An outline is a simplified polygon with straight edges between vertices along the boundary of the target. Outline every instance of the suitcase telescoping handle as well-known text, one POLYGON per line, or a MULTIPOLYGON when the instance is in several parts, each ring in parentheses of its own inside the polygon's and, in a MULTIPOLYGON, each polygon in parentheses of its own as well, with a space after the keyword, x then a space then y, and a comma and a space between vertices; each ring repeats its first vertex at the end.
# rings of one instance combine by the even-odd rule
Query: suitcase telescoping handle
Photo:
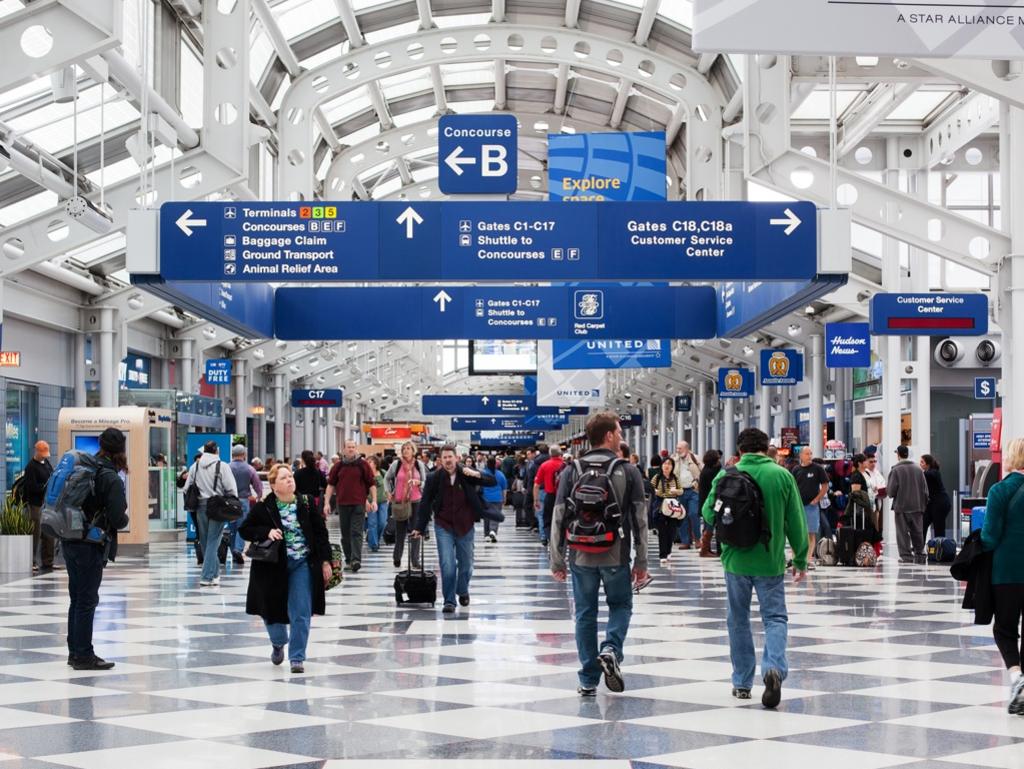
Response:
MULTIPOLYGON (((421 575, 425 575, 425 538, 426 531, 421 533, 420 539, 421 543, 421 575)), ((412 555, 413 545, 415 540, 410 539, 407 532, 406 536, 409 540, 408 545, 408 572, 412 575, 412 555)))

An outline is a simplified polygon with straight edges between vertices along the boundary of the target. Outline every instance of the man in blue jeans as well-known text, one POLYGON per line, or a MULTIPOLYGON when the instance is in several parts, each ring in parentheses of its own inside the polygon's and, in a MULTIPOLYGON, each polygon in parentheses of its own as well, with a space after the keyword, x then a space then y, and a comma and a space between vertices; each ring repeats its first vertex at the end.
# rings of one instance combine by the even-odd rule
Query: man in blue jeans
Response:
POLYGON ((235 479, 239 501, 242 507, 243 515, 238 521, 231 522, 227 526, 231 534, 231 547, 234 563, 239 566, 244 563, 243 553, 245 545, 244 541, 238 533, 238 529, 248 515, 252 501, 261 499, 263 490, 262 483, 256 471, 247 460, 247 450, 245 445, 238 444, 232 447, 231 454, 230 470, 235 479))
POLYGON ((586 434, 592 449, 561 473, 555 500, 549 545, 550 567, 555 581, 564 582, 570 569, 576 610, 575 636, 580 663, 578 693, 584 697, 594 697, 601 674, 609 691, 622 692, 625 686, 619 666, 623 658, 623 647, 631 618, 633 582, 641 586, 648 581, 647 568, 648 523, 642 476, 636 466, 618 458, 616 453, 623 438, 617 414, 604 411, 591 417, 586 426, 586 434), (610 547, 600 552, 586 552, 570 544, 571 563, 566 567, 566 526, 574 519, 571 511, 567 514, 566 504, 582 471, 590 476, 592 470, 607 477, 611 485, 611 503, 617 505, 622 517, 610 547), (603 583, 609 612, 605 638, 599 647, 597 623, 599 594, 603 583), (636 559, 631 570, 631 545, 636 549, 636 559))
MULTIPOLYGON (((734 547, 723 541, 721 559, 725 572, 728 607, 727 619, 732 667, 732 695, 739 699, 750 699, 755 672, 756 659, 750 620, 752 594, 756 590, 765 634, 765 646, 761 663, 762 678, 765 685, 762 701, 764 708, 776 708, 780 702, 782 683, 788 675, 787 649, 788 617, 785 598, 786 544, 787 539, 793 551, 794 584, 801 582, 806 575, 808 551, 807 526, 799 489, 793 476, 767 456, 768 436, 757 428, 748 428, 738 435, 737 446, 741 456, 735 468, 749 476, 761 491, 763 525, 770 533, 769 541, 744 548, 734 547)), ((703 519, 712 527, 715 523, 718 486, 727 471, 722 471, 713 481, 710 494, 703 507, 703 519)), ((727 511, 737 500, 723 499, 723 517, 727 511)))
POLYGON ((456 446, 446 445, 441 449, 440 467, 429 476, 423 488, 421 499, 417 509, 415 523, 410 535, 414 539, 420 538, 430 518, 434 517, 436 538, 442 581, 443 613, 448 614, 455 612, 457 596, 460 605, 464 607, 470 604, 469 585, 473 570, 475 522, 483 517, 483 502, 477 488, 497 485, 495 477, 482 474, 478 471, 459 464, 456 446))

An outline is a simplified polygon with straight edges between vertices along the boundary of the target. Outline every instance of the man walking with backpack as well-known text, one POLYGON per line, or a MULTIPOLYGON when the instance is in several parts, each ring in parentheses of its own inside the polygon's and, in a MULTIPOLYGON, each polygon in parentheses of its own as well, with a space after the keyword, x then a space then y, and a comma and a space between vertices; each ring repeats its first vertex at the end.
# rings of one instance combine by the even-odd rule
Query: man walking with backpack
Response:
POLYGON ((648 525, 642 478, 637 467, 616 455, 623 435, 617 414, 602 411, 587 421, 586 434, 592 449, 561 472, 554 506, 549 546, 550 566, 555 581, 564 582, 571 569, 575 607, 575 635, 580 663, 578 693, 585 697, 595 696, 597 684, 603 672, 605 685, 613 692, 623 692, 625 685, 619 666, 623 658, 623 647, 632 614, 633 582, 640 586, 649 582, 647 560, 648 525), (603 582, 609 613, 605 639, 599 646, 597 622, 599 592, 603 582), (631 571, 630 564, 633 546, 637 555, 631 571), (565 551, 566 545, 571 556, 567 567, 565 551))
POLYGON ((762 655, 761 670, 765 688, 761 701, 765 708, 776 708, 780 702, 782 683, 788 675, 787 651, 788 619, 785 598, 786 540, 792 548, 794 584, 801 582, 806 575, 808 551, 807 526, 800 493, 793 475, 767 457, 769 438, 761 429, 749 428, 740 433, 737 440, 740 461, 716 476, 702 512, 707 525, 714 525, 722 548, 721 561, 725 571, 728 606, 727 619, 732 667, 732 695, 739 699, 750 699, 756 661, 750 618, 752 595, 756 590, 765 634, 765 647, 762 655))
POLYGON ((217 496, 230 496, 237 497, 237 487, 230 465, 220 459, 217 441, 209 440, 204 445, 202 454, 189 471, 185 486, 186 500, 188 497, 190 488, 195 487, 199 497, 196 510, 197 539, 203 543, 204 558, 199 586, 204 587, 214 587, 219 585, 219 561, 217 556, 225 526, 224 520, 212 520, 207 513, 207 507, 210 499, 217 496))

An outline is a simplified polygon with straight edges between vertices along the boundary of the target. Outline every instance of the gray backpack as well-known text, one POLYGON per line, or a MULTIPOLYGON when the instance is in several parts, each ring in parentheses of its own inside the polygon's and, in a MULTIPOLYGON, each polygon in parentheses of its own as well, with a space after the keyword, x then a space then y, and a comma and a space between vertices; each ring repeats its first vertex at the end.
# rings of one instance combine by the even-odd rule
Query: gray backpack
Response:
POLYGON ((824 566, 836 566, 838 563, 838 556, 835 541, 830 538, 823 538, 817 542, 814 555, 820 564, 824 566))

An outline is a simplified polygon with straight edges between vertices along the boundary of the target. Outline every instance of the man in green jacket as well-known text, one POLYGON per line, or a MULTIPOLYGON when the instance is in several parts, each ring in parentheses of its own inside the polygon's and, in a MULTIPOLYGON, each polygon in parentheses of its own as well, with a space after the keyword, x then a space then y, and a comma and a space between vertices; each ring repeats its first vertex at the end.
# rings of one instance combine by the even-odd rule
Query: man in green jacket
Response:
MULTIPOLYGON (((729 632, 733 695, 739 699, 750 699, 756 660, 750 621, 751 595, 756 589, 765 635, 765 643, 761 667, 765 688, 761 703, 768 708, 775 708, 781 702, 781 687, 788 674, 787 651, 788 618, 785 599, 786 541, 792 546, 794 583, 800 583, 806 575, 808 551, 808 534, 800 494, 792 475, 767 456, 769 438, 763 431, 750 427, 739 434, 737 444, 741 457, 735 468, 750 475, 762 492, 764 526, 770 533, 769 542, 748 548, 736 548, 723 543, 721 559, 725 572, 728 602, 727 626, 729 632)), ((711 491, 702 509, 702 515, 709 525, 714 526, 718 483, 724 475, 724 470, 713 481, 711 491)))

